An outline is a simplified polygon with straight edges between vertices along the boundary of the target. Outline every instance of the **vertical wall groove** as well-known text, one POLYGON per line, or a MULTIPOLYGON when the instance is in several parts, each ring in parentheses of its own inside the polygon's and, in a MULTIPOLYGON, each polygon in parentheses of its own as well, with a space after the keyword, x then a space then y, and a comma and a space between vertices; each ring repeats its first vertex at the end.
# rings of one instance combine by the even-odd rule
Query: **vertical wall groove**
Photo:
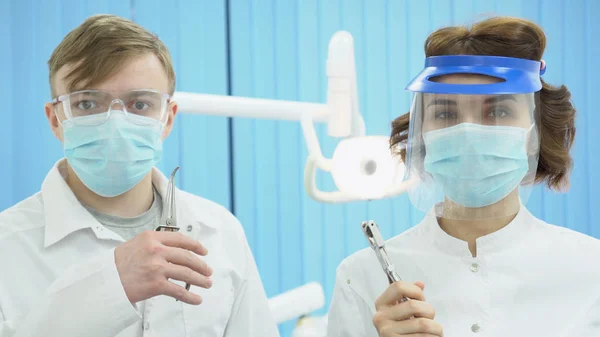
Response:
MULTIPOLYGON (((230 210, 233 214, 236 214, 236 207, 234 194, 235 192, 235 172, 234 143, 234 137, 233 118, 227 118, 227 130, 229 143, 228 146, 229 176, 229 188, 230 210)), ((225 0, 225 20, 224 24, 225 34, 225 39, 226 53, 225 51, 227 66, 227 95, 232 96, 232 79, 231 54, 231 49, 230 20, 230 0, 225 0)))

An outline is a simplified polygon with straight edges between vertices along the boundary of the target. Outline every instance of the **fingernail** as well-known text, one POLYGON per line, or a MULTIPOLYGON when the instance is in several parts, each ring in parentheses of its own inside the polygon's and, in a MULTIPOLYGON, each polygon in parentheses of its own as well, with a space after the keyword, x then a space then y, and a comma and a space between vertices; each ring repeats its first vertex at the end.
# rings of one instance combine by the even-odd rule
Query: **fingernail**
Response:
POLYGON ((212 287, 213 283, 212 279, 208 278, 207 280, 207 284, 208 288, 212 287))

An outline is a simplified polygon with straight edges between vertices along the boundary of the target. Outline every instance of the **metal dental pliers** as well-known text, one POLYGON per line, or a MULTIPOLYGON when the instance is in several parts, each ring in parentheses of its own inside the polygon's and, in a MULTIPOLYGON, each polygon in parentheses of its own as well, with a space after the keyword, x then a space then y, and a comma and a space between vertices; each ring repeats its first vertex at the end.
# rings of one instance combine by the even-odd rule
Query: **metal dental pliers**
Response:
MULTIPOLYGON (((180 229, 177 224, 176 204, 175 191, 176 186, 175 183, 175 177, 176 173, 179 169, 178 165, 171 174, 165 196, 163 200, 163 209, 161 217, 160 224, 156 229, 156 231, 163 231, 178 232, 180 229)), ((189 291, 191 285, 186 283, 185 289, 189 291)))
MULTIPOLYGON (((381 266, 386 274, 389 282, 391 284, 402 280, 396 271, 394 266, 390 260, 385 247, 385 242, 382 237, 377 224, 373 221, 363 221, 361 225, 364 234, 368 241, 370 246, 374 251, 379 261, 381 266)), ((404 302, 410 298, 404 297, 401 301, 404 302)))
POLYGON ((163 208, 159 227, 157 227, 156 231, 167 231, 176 232, 180 229, 177 225, 176 211, 175 188, 175 174, 180 169, 178 165, 171 174, 165 196, 163 200, 163 208))

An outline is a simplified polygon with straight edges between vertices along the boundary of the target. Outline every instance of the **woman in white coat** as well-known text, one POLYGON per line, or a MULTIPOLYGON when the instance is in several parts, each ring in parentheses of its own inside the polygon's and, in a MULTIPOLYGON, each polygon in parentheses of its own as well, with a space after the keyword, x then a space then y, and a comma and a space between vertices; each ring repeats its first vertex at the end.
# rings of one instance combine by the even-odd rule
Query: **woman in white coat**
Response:
POLYGON ((407 165, 407 179, 414 183, 408 194, 413 205, 427 214, 417 226, 389 240, 386 245, 389 256, 403 280, 390 285, 372 250, 362 250, 345 259, 339 266, 329 318, 328 337, 381 336, 430 336, 543 337, 552 336, 585 337, 600 336, 600 268, 594 265, 600 257, 600 241, 568 229, 548 224, 534 217, 524 206, 532 184, 544 182, 555 190, 567 185, 571 161, 569 153, 575 134, 575 113, 567 87, 552 87, 540 79, 547 67, 542 60, 546 40, 543 31, 534 23, 516 18, 496 17, 479 22, 470 27, 447 27, 431 33, 425 44, 425 68, 407 87, 415 95, 410 113, 399 117, 393 123, 391 146, 407 165))

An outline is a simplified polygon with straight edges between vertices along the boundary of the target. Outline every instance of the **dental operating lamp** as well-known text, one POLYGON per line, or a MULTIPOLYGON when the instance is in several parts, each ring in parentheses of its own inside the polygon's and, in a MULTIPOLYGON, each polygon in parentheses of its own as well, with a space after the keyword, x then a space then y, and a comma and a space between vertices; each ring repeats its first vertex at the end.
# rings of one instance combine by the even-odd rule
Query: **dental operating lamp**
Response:
POLYGON ((296 121, 300 121, 308 152, 308 156, 305 168, 304 183, 308 195, 315 200, 328 203, 335 203, 386 198, 405 192, 409 184, 402 181, 404 174, 404 166, 399 158, 394 158, 389 149, 388 136, 366 136, 365 125, 359 109, 353 39, 351 34, 345 31, 338 31, 333 36, 329 44, 326 68, 328 80, 327 100, 325 104, 271 99, 264 99, 182 92, 175 92, 173 99, 178 102, 179 110, 184 113, 233 117, 296 121), (315 128, 315 123, 326 123, 328 136, 341 139, 330 159, 323 156, 315 128), (330 172, 338 191, 321 191, 316 185, 316 175, 317 169, 330 172))

